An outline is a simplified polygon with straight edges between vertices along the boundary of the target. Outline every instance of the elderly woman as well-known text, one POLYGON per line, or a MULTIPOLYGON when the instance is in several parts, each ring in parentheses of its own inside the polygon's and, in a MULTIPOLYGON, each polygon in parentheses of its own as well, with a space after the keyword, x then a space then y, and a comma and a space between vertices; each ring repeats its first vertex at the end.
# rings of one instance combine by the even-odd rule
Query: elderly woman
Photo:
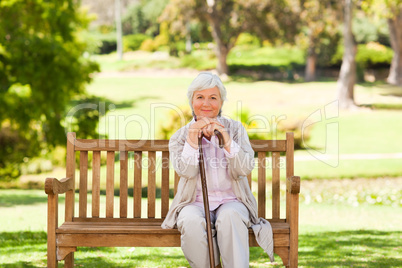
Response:
POLYGON ((204 136, 202 142, 206 173, 211 221, 213 229, 215 265, 220 265, 220 256, 224 267, 249 267, 249 246, 248 227, 252 228, 259 244, 268 254, 273 262, 273 249, 272 230, 270 224, 265 220, 257 217, 257 203, 249 187, 246 176, 252 171, 254 164, 254 153, 252 149, 246 132, 241 123, 221 116, 221 109, 226 97, 226 90, 218 76, 210 73, 200 73, 189 86, 187 96, 195 118, 188 124, 177 131, 171 138, 169 144, 170 157, 174 168, 180 177, 177 193, 161 228, 178 228, 181 234, 181 245, 183 252, 191 267, 209 267, 208 249, 205 216, 204 212, 198 160, 198 139, 203 132, 204 136), (218 140, 214 134, 215 128, 221 132, 224 140, 224 146, 221 150, 218 145, 218 140))

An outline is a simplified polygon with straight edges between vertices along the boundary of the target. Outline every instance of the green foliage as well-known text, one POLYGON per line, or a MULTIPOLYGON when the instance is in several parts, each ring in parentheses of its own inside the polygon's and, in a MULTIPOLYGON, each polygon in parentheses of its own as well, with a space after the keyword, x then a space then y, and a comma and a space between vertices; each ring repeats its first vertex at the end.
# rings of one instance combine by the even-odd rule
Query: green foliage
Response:
POLYGON ((149 36, 144 34, 131 34, 133 35, 129 35, 123 36, 123 50, 127 52, 128 51, 134 51, 140 49, 142 43, 147 39, 149 39, 149 36))
POLYGON ((374 19, 366 15, 359 13, 354 18, 352 23, 352 27, 355 38, 358 44, 364 44, 372 42, 378 42, 384 45, 388 46, 390 45, 389 38, 389 30, 386 19, 372 20, 374 19))
POLYGON ((141 0, 130 7, 123 18, 123 29, 125 34, 137 34, 142 33, 151 36, 156 36, 159 31, 159 25, 158 18, 167 4, 169 0, 141 0))
MULTIPOLYGON (((372 68, 384 66, 389 66, 392 60, 393 52, 390 48, 375 42, 369 42, 371 43, 358 45, 356 57, 356 61, 357 65, 361 68, 372 68)), ((343 46, 339 46, 336 53, 331 60, 331 64, 336 65, 340 65, 342 61, 343 51, 343 46)))
POLYGON ((261 45, 261 40, 256 36, 245 32, 240 34, 235 44, 237 46, 247 46, 260 47, 261 45))
POLYGON ((0 134, 2 146, 0 158, 1 179, 14 178, 19 174, 18 166, 25 159, 36 156, 59 144, 65 144, 65 133, 61 121, 67 105, 71 99, 78 95, 85 95, 85 84, 91 81, 89 74, 98 70, 98 65, 82 57, 86 49, 86 44, 80 41, 76 33, 88 26, 86 14, 80 12, 76 1, 66 0, 55 2, 41 1, 37 0, 15 1, 6 0, 0 2, 0 36, 6 37, 0 40, 0 134))
POLYGON ((158 135, 158 138, 163 139, 170 139, 171 136, 179 129, 192 120, 193 116, 192 115, 191 109, 188 107, 179 107, 179 112, 177 111, 172 111, 169 113, 169 117, 168 121, 164 122, 160 127, 158 135))
POLYGON ((144 40, 141 45, 140 48, 140 50, 152 52, 156 51, 157 49, 156 42, 155 44, 154 40, 149 38, 149 39, 144 40))

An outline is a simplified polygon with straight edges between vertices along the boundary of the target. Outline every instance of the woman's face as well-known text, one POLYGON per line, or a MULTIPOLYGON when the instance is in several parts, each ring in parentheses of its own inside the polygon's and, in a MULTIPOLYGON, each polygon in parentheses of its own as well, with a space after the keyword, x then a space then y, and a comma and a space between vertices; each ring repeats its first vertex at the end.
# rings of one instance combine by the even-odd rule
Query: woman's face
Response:
POLYGON ((192 103, 195 115, 199 117, 204 117, 215 118, 217 117, 222 106, 222 102, 219 89, 216 87, 211 88, 199 91, 195 91, 193 96, 192 103))

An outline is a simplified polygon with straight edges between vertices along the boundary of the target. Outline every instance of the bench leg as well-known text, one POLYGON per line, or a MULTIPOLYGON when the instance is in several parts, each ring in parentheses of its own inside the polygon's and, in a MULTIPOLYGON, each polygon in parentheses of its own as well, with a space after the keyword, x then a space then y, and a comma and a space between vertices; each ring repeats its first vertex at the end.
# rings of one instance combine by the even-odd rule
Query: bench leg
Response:
POLYGON ((50 268, 55 268, 58 266, 57 262, 56 241, 56 229, 58 224, 57 220, 58 200, 58 196, 53 194, 49 194, 48 197, 48 203, 47 236, 48 234, 47 241, 47 267, 50 268))
POLYGON ((74 252, 72 252, 68 254, 65 258, 64 263, 64 267, 67 268, 73 268, 74 266, 74 252))

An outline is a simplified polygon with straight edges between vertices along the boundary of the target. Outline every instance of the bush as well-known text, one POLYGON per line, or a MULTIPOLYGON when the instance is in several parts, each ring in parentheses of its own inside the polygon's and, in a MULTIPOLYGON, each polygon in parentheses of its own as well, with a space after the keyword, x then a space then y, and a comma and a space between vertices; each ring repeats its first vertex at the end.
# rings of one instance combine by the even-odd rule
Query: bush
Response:
MULTIPOLYGON (((393 55, 392 49, 378 43, 374 42, 370 42, 370 43, 358 45, 356 57, 356 61, 357 65, 361 68, 369 68, 388 67, 391 63, 393 55)), ((332 58, 331 63, 334 65, 341 65, 342 61, 343 53, 344 49, 343 46, 339 46, 337 52, 332 58)))
POLYGON ((189 107, 179 107, 180 112, 182 113, 179 113, 175 111, 171 111, 169 114, 169 119, 164 123, 160 126, 160 131, 159 129, 158 137, 161 139, 170 139, 171 136, 179 129, 192 120, 193 116, 191 111, 189 107))
POLYGON ((156 51, 157 48, 155 43, 152 38, 151 40, 150 38, 145 40, 141 43, 140 50, 152 52, 156 51))
POLYGON ((125 52, 128 51, 134 51, 140 49, 142 43, 147 39, 149 39, 149 36, 144 34, 134 34, 132 35, 127 35, 123 37, 123 49, 125 52))
POLYGON ((241 33, 238 38, 235 45, 237 46, 241 46, 245 45, 248 46, 252 46, 261 47, 261 40, 257 37, 251 34, 247 33, 241 33))

